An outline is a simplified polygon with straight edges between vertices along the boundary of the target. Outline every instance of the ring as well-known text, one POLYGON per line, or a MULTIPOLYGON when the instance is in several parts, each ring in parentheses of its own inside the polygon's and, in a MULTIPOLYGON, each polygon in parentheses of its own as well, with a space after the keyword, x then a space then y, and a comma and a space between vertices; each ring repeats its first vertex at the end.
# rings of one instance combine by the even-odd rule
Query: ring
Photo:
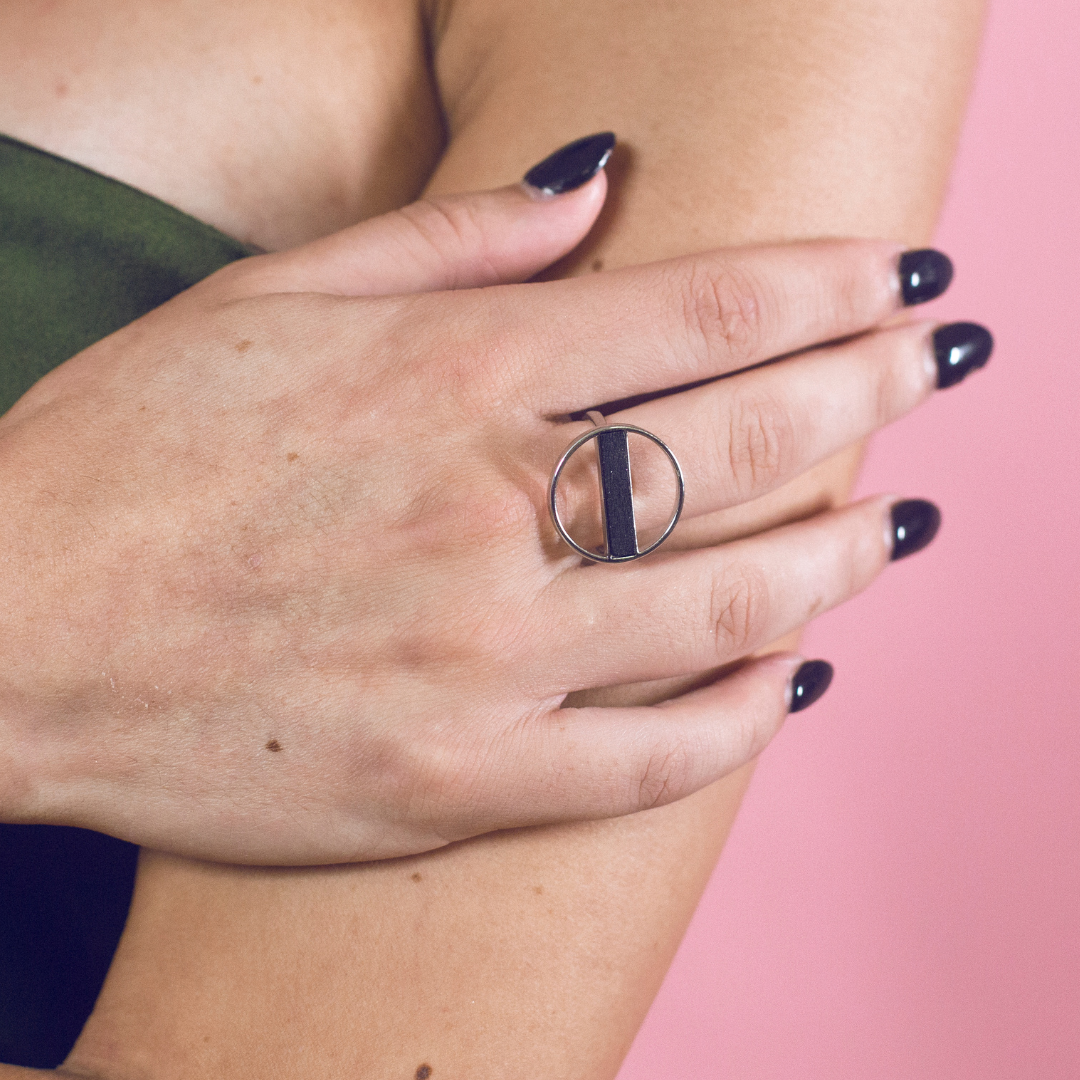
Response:
POLYGON ((601 413, 594 410, 586 414, 595 426, 569 444, 555 467, 549 486, 549 508, 553 523, 560 536, 575 552, 592 561, 611 563, 629 562, 649 554, 664 542, 677 524, 683 508, 685 488, 682 470, 673 452, 659 437, 634 425, 608 423, 601 413), (658 539, 644 549, 639 548, 634 506, 628 444, 629 434, 642 436, 658 446, 665 454, 674 471, 677 494, 673 514, 658 539), (606 547, 602 553, 585 548, 570 536, 561 519, 557 504, 557 486, 564 468, 575 453, 595 438, 597 442, 602 519, 606 547))

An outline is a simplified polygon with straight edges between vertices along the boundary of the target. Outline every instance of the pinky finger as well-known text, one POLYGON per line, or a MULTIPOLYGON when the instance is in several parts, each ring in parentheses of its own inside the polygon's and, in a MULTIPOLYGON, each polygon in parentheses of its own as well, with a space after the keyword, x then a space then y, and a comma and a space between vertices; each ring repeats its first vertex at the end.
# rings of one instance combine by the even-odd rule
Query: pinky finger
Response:
POLYGON ((474 832, 513 825, 525 825, 616 817, 676 801, 725 776, 758 756, 782 725, 787 714, 808 707, 827 690, 833 668, 823 661, 804 662, 794 654, 772 654, 743 664, 738 670, 714 683, 657 705, 640 707, 559 709, 515 730, 490 787, 481 780, 483 815, 492 817, 474 832))

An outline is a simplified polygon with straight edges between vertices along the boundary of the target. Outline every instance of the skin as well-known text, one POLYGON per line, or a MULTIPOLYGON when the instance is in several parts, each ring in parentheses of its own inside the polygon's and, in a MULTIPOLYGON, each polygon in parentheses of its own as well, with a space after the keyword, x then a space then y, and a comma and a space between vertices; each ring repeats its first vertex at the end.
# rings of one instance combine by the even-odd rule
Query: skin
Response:
MULTIPOLYGON (((747 775, 746 770, 679 803, 623 819, 492 835, 415 859, 328 870, 238 870, 145 853, 130 923, 99 1005, 66 1067, 79 1074, 113 1076, 413 1075, 425 1063, 438 1075, 502 1076, 513 1066, 551 1077, 613 1076, 663 976, 731 824, 747 775)), ((919 1, 901 8, 869 0, 682 5, 678 21, 651 4, 462 3, 429 13, 449 143, 429 190, 468 190, 509 181, 565 140, 603 127, 617 130, 628 148, 610 169, 617 194, 594 237, 559 272, 572 275, 732 243, 842 235, 882 236, 912 246, 928 240, 946 178, 974 56, 980 13, 977 3, 919 1)), ((378 77, 352 68, 343 104, 329 91, 325 124, 338 138, 325 139, 305 123, 321 100, 301 75, 317 67, 323 90, 350 54, 340 20, 322 40, 317 64, 298 61, 248 102, 243 138, 213 108, 220 90, 205 73, 205 46, 228 35, 184 36, 169 18, 212 28, 216 7, 146 7, 136 50, 127 6, 108 3, 69 19, 75 5, 12 4, 3 16, 19 33, 2 33, 3 69, 22 91, 0 120, 3 130, 121 176, 267 248, 304 240, 384 206, 366 196, 364 178, 379 174, 387 101, 426 101, 415 11, 349 9, 373 41, 397 41, 378 77), (168 79, 150 79, 148 36, 173 42, 168 79), (167 130, 170 169, 139 152, 167 130), (266 161, 311 161, 310 170, 284 168, 266 180, 266 161), (272 118, 276 140, 271 154, 262 121, 272 118), (79 20, 100 19, 97 38, 79 20), (342 211, 342 190, 358 201, 342 211)), ((702 536, 737 535, 842 500, 858 454, 856 450, 744 510, 709 521, 702 536)), ((419 189, 442 147, 434 111, 400 111, 402 137, 426 148, 393 174, 402 194, 419 189)), ((259 56, 297 56, 297 28, 262 21, 259 56)), ((627 700, 660 696, 648 688, 615 695, 627 700)))
MULTIPOLYGON (((592 425, 551 419, 598 398, 715 380, 611 414, 665 438, 693 478, 683 506, 687 522, 761 496, 931 395, 937 380, 926 323, 862 334, 899 306, 895 245, 852 241, 727 250, 567 281, 496 287, 493 280, 527 276, 570 247, 596 216, 605 178, 566 196, 538 201, 519 187, 409 207, 300 249, 237 263, 49 373, 0 422, 0 458, 6 489, 3 711, 11 756, 4 818, 91 826, 170 852, 241 863, 317 864, 409 855, 500 828, 619 815, 677 800, 751 760, 781 723, 793 658, 755 663, 657 707, 567 706, 567 692, 649 677, 682 676, 733 663, 864 587, 888 560, 888 502, 879 499, 719 547, 689 548, 681 535, 648 561, 596 573, 555 536, 546 508, 546 475, 567 439, 592 425), (583 327, 571 348, 558 327, 583 327), (486 288, 436 289, 448 280, 486 288)), ((666 465, 645 453, 634 468, 640 525, 671 513, 666 465)), ((568 469, 563 513, 579 535, 595 517, 595 478, 568 469)))

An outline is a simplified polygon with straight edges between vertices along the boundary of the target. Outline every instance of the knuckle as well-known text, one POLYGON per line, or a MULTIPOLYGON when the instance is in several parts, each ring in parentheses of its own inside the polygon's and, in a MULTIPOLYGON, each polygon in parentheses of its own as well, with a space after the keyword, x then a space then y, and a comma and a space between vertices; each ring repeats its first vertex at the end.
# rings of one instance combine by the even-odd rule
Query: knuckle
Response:
MULTIPOLYGON (((459 269, 462 257, 467 255, 472 262, 488 263, 488 259, 484 228, 474 208, 465 200, 424 200, 399 209, 397 213, 420 244, 421 256, 426 263, 434 260, 445 279, 446 287, 453 287, 459 277, 459 269)), ((494 274, 494 269, 489 266, 489 271, 494 274)))
POLYGON ((718 661, 725 662, 742 655, 755 644, 760 630, 767 622, 768 590, 763 573, 759 568, 743 565, 720 573, 713 583, 710 595, 710 627, 715 639, 715 645, 718 661))
POLYGON ((640 810, 652 809, 675 800, 686 791, 691 778, 691 763, 688 755, 682 747, 665 747, 650 754, 636 780, 635 802, 640 810))
POLYGON ((429 753, 411 764, 414 768, 400 778, 400 795, 392 804, 405 820, 421 827, 435 827, 447 842, 470 835, 472 822, 479 816, 483 803, 480 782, 473 772, 456 764, 456 755, 451 748, 440 747, 438 753, 429 753))
POLYGON ((772 488, 783 479, 790 467, 795 449, 796 436, 794 420, 782 404, 766 398, 736 395, 730 407, 726 447, 720 447, 721 453, 726 451, 736 489, 741 497, 748 498, 772 488))
POLYGON ((447 477, 437 489, 427 489, 410 501, 400 520, 400 527, 407 531, 410 541, 429 553, 429 558, 499 551, 509 544, 519 545, 524 537, 534 537, 543 527, 544 518, 534 499, 523 488, 507 483, 470 484, 465 487, 456 486, 453 478, 447 477))
POLYGON ((764 291, 760 283, 748 272, 731 267, 718 268, 699 261, 693 264, 685 280, 683 301, 686 323, 690 334, 701 342, 703 348, 710 353, 719 351, 737 360, 747 360, 756 357, 761 340, 765 301, 764 291))

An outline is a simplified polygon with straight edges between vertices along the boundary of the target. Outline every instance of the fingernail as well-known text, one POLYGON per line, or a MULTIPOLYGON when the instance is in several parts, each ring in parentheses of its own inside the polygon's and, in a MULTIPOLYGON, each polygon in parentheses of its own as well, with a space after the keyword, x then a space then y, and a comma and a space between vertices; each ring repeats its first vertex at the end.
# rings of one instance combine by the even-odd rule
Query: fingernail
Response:
POLYGON ((803 663, 797 670, 792 678, 790 713, 800 712, 816 702, 824 695, 832 680, 834 672, 832 665, 823 660, 811 660, 803 663))
POLYGON ((933 346, 938 372, 938 388, 943 389, 959 383, 972 371, 985 365, 993 350, 993 338, 989 331, 981 325, 972 323, 955 323, 942 326, 933 334, 933 346))
POLYGON ((896 561, 922 550, 935 538, 941 523, 941 513, 936 505, 926 500, 917 499, 898 502, 891 507, 892 547, 891 561, 896 561))
POLYGON ((612 132, 602 132, 569 143, 533 167, 525 174, 524 182, 546 195, 556 195, 573 190, 587 183, 607 162, 617 139, 612 132))
POLYGON ((951 283, 954 271, 952 261, 944 254, 934 249, 921 249, 906 252, 900 257, 899 270, 904 305, 910 306, 927 302, 943 294, 951 283))

